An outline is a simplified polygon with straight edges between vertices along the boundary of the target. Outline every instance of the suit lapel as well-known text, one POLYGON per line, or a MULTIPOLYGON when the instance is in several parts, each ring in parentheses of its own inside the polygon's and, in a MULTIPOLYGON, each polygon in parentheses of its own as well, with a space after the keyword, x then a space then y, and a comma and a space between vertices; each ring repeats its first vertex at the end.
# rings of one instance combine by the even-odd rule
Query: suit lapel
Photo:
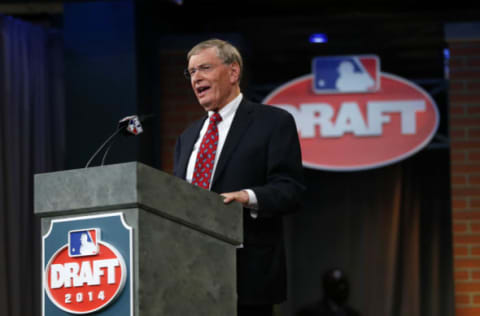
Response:
POLYGON ((230 128, 219 159, 215 172, 212 183, 212 187, 213 187, 223 171, 227 163, 234 151, 236 147, 240 142, 243 136, 247 130, 252 120, 253 104, 248 101, 243 99, 235 114, 234 119, 230 128))
POLYGON ((206 116, 195 123, 189 131, 184 138, 184 142, 182 145, 181 152, 184 153, 180 158, 179 165, 179 170, 181 170, 180 178, 185 179, 186 177, 186 171, 188 163, 190 157, 195 143, 198 138, 200 131, 207 116, 206 116))

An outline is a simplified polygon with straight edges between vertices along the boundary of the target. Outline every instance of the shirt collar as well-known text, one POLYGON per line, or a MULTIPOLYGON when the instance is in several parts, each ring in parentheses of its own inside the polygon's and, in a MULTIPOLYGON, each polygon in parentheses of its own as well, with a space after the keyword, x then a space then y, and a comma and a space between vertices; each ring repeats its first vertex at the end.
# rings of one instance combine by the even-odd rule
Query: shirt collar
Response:
MULTIPOLYGON (((222 121, 224 121, 230 117, 231 116, 233 116, 240 104, 243 98, 243 94, 239 92, 239 95, 221 109, 218 112, 222 118, 222 121)), ((213 115, 214 111, 209 111, 208 113, 208 117, 212 117, 210 116, 213 115)))

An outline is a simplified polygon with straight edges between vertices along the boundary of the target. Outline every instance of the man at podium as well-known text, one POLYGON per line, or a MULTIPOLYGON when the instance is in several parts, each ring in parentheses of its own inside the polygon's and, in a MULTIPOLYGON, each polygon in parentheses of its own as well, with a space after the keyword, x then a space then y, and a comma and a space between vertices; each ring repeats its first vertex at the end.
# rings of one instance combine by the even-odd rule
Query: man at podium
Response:
POLYGON ((207 113, 205 117, 191 125, 178 138, 175 150, 174 164, 174 174, 193 184, 223 195, 225 204, 236 200, 244 205, 244 247, 237 251, 237 277, 238 315, 273 315, 273 304, 279 304, 286 299, 286 267, 283 234, 282 215, 298 210, 304 188, 300 146, 294 119, 289 113, 276 107, 258 104, 248 101, 241 93, 240 86, 243 64, 241 55, 235 47, 229 43, 218 39, 212 39, 200 43, 191 49, 187 56, 188 64, 185 75, 189 80, 198 101, 207 113))

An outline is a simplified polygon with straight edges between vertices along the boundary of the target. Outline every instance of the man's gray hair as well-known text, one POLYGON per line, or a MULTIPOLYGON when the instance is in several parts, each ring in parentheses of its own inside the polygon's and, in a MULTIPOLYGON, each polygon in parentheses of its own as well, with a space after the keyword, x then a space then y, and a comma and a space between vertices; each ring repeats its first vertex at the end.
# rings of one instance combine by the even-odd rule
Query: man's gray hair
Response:
POLYGON ((240 79, 243 71, 243 61, 241 55, 236 47, 229 43, 229 42, 218 39, 210 39, 205 41, 201 42, 196 45, 188 52, 187 57, 187 62, 189 61, 192 55, 195 55, 204 50, 212 47, 216 48, 217 56, 221 59, 223 63, 229 65, 235 63, 239 64, 240 70, 240 79))

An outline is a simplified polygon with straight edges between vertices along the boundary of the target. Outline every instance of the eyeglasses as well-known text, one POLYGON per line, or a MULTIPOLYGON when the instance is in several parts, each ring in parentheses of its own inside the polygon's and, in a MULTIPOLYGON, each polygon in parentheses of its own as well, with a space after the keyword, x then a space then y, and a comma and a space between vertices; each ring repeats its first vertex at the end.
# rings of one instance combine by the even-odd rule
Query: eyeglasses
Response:
POLYGON ((199 68, 192 68, 188 69, 188 68, 184 70, 184 75, 186 79, 190 80, 194 75, 194 74, 198 72, 204 74, 209 72, 213 70, 217 65, 207 64, 203 64, 199 66, 197 67, 199 68))

